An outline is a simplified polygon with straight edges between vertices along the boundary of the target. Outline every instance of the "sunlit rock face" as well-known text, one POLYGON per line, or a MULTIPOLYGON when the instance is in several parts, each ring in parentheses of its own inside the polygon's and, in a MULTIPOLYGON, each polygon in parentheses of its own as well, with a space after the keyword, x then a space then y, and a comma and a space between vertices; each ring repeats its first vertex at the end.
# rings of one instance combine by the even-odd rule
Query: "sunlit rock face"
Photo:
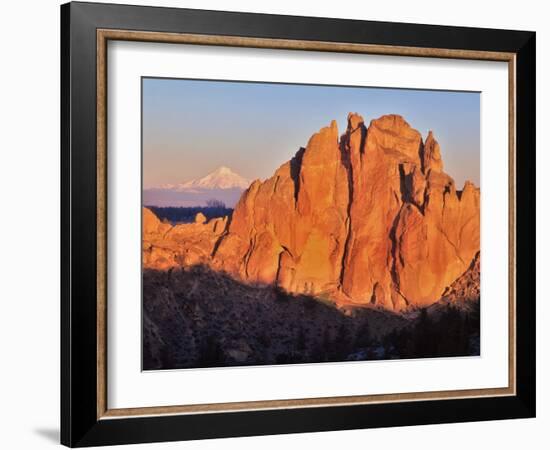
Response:
POLYGON ((197 217, 196 223, 173 226, 162 224, 151 211, 144 209, 143 267, 161 269, 203 264, 248 283, 275 285, 291 293, 305 293, 343 303, 377 306, 395 311, 417 306, 427 306, 437 301, 448 287, 467 270, 479 249, 479 189, 467 181, 462 191, 457 191, 453 179, 445 173, 439 145, 431 131, 425 140, 399 115, 387 115, 374 120, 367 126, 359 114, 349 114, 346 131, 340 136, 335 121, 311 137, 305 148, 300 149, 292 159, 277 169, 271 178, 264 181, 254 181, 242 195, 231 218, 217 218, 206 222, 204 217, 197 217))

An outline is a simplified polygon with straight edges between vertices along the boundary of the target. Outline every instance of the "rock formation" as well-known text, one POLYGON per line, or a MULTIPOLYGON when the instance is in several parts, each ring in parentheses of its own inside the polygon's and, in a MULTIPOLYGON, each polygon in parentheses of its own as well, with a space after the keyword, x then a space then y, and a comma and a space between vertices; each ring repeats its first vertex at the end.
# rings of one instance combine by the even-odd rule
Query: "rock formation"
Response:
POLYGON ((199 264, 208 264, 211 260, 212 252, 217 241, 226 228, 227 217, 211 219, 207 224, 205 216, 201 213, 197 213, 194 224, 181 224, 173 226, 167 223, 162 223, 148 208, 143 208, 143 228, 142 259, 144 268, 154 268, 162 270, 180 266, 184 267, 199 264))
POLYGON ((346 132, 339 137, 336 121, 314 134, 305 148, 300 149, 292 160, 279 167, 271 178, 264 181, 254 181, 242 195, 231 218, 218 218, 205 222, 204 217, 197 217, 196 223, 173 226, 163 224, 148 210, 144 210, 144 267, 162 269, 178 266, 184 267, 200 263, 249 283, 275 285, 288 292, 321 296, 342 304, 372 305, 399 312, 411 306, 424 307, 436 302, 450 285, 468 268, 479 249, 479 189, 467 181, 462 191, 457 191, 453 179, 444 172, 439 144, 430 131, 425 141, 400 115, 387 115, 372 121, 367 128, 361 115, 349 114, 346 132))
POLYGON ((444 293, 442 298, 432 306, 441 305, 451 305, 463 309, 469 307, 471 303, 479 303, 480 297, 480 254, 478 252, 472 261, 468 269, 447 288, 444 293))

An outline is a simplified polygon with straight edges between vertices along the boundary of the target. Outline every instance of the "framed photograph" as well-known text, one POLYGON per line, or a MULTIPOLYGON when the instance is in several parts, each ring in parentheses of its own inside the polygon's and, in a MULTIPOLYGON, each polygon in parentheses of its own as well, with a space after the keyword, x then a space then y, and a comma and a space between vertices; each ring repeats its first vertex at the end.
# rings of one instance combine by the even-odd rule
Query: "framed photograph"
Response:
POLYGON ((62 358, 61 441, 70 447, 535 417, 535 33, 531 32, 70 2, 61 7, 62 274, 61 351, 62 358))

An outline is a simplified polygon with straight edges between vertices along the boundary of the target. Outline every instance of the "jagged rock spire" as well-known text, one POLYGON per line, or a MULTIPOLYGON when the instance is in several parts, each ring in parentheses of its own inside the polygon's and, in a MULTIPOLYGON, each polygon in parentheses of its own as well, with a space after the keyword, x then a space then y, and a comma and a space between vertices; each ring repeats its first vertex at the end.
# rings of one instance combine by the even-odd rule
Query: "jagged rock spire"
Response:
POLYGON ((425 174, 430 170, 433 170, 439 172, 443 172, 443 163, 440 150, 440 145, 435 139, 431 130, 430 130, 427 137, 425 142, 421 153, 422 161, 422 168, 425 174))

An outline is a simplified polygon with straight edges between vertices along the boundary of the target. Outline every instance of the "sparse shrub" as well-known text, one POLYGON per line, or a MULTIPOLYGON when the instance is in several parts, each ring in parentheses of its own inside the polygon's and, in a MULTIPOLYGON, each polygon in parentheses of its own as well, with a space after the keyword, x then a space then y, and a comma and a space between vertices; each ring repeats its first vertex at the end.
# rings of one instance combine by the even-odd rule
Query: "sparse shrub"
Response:
POLYGON ((276 301, 285 303, 289 301, 290 300, 290 296, 281 288, 278 286, 276 286, 272 289, 274 289, 275 297, 276 301))
POLYGON ((276 364, 286 364, 290 363, 290 359, 289 355, 281 353, 276 356, 276 364))
POLYGON ((258 337, 258 341, 261 346, 266 349, 270 347, 271 347, 272 343, 270 336, 265 332, 262 332, 258 337))
POLYGON ((303 352, 306 348, 306 346, 307 338, 306 333, 303 327, 301 327, 298 333, 296 346, 298 350, 303 352))
POLYGON ((199 363, 201 367, 209 367, 222 365, 224 361, 224 355, 218 339, 212 335, 208 335, 203 341, 201 345, 200 350, 199 363))
POLYGON ((365 321, 356 331, 354 348, 368 347, 371 343, 370 326, 369 328, 368 322, 365 321))
POLYGON ((206 205, 210 208, 218 208, 225 209, 226 207, 225 203, 223 201, 216 199, 210 199, 206 201, 206 205))

